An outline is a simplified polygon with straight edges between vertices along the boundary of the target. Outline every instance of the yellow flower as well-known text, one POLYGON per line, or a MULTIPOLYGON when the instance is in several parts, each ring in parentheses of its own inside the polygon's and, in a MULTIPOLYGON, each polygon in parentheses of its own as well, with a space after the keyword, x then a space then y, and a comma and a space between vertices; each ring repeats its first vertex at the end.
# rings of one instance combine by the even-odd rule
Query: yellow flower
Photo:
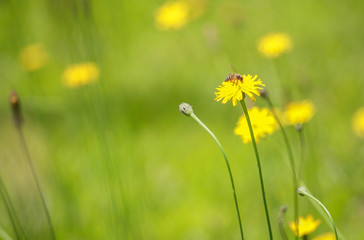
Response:
POLYGON ((63 73, 63 77, 62 77, 64 84, 68 87, 75 88, 93 82, 97 81, 99 77, 99 69, 97 65, 95 63, 91 62, 86 62, 88 63, 81 63, 69 66, 63 73))
POLYGON ((292 47, 292 42, 290 36, 286 34, 282 33, 271 33, 261 38, 258 44, 258 50, 264 57, 269 58, 275 58, 281 55, 282 54, 290 51, 292 47))
MULTIPOLYGON (((263 138, 267 135, 271 134, 277 129, 277 124, 274 117, 268 108, 263 108, 261 109, 257 107, 254 107, 250 109, 249 108, 248 113, 251 121, 255 139, 258 143, 259 138, 263 138)), ((245 116, 242 116, 238 121, 236 128, 234 129, 234 133, 242 138, 243 143, 248 143, 252 141, 247 121, 245 116)))
POLYGON ((189 13, 189 7, 187 3, 183 1, 175 1, 173 2, 168 2, 163 5, 159 8, 157 10, 155 14, 155 20, 157 28, 161 30, 175 29, 179 29, 185 25, 187 24, 189 13))
POLYGON ((311 119, 315 113, 315 106, 311 101, 307 100, 302 100, 304 101, 296 102, 292 102, 287 105, 284 114, 284 122, 287 124, 293 125, 302 124, 307 122, 311 120, 311 119))
POLYGON ((313 240, 334 240, 336 239, 334 234, 332 233, 324 233, 326 234, 322 234, 312 239, 313 240))
POLYGON ((38 44, 34 44, 26 46, 20 53, 19 57, 19 61, 23 69, 29 72, 35 71, 40 69, 46 64, 48 59, 48 55, 47 53, 42 46, 43 45, 36 43, 38 44))
POLYGON ((316 230, 316 228, 320 225, 321 221, 319 220, 314 220, 312 216, 313 215, 309 215, 305 218, 301 217, 301 215, 299 218, 298 227, 298 235, 296 234, 297 230, 297 226, 296 226, 295 222, 290 222, 289 227, 290 225, 291 230, 299 237, 310 234, 311 233, 316 230))
POLYGON ((259 86, 265 86, 260 79, 256 80, 258 76, 246 75, 241 76, 240 74, 230 74, 226 80, 222 84, 222 85, 215 89, 219 90, 215 94, 216 96, 215 101, 219 101, 222 100, 223 105, 231 99, 232 99, 233 106, 237 106, 237 101, 241 101, 245 96, 246 93, 250 97, 252 101, 256 101, 256 100, 253 94, 260 96, 259 89, 263 89, 259 86))
POLYGON ((364 107, 361 107, 354 115, 352 121, 352 127, 355 134, 359 137, 363 138, 364 136, 364 107))

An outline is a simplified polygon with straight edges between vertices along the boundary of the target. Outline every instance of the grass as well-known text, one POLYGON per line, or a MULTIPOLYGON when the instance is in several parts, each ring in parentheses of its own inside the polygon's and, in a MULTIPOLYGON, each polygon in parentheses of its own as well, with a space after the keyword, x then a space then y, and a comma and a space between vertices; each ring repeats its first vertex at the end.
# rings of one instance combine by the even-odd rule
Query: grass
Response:
MULTIPOLYGON (((273 62, 262 58, 256 50, 256 43, 261 36, 273 31, 287 32, 293 39, 293 51, 286 56, 290 71, 289 80, 293 83, 292 100, 311 99, 317 107, 317 114, 305 128, 306 158, 303 180, 312 192, 330 211, 336 225, 347 239, 363 239, 364 231, 361 227, 364 218, 362 193, 363 185, 363 142, 351 132, 351 116, 364 103, 362 59, 364 33, 359 29, 364 20, 361 9, 364 3, 352 0, 338 3, 310 0, 302 2, 281 0, 277 2, 259 1, 233 2, 242 12, 226 11, 226 1, 208 1, 204 14, 177 31, 158 31, 153 24, 154 10, 164 2, 136 1, 84 1, 89 7, 73 1, 27 1, 12 0, 0 3, 0 26, 4 33, 0 37, 0 173, 26 232, 33 239, 46 239, 48 232, 46 218, 37 216, 42 207, 12 124, 7 98, 11 89, 15 89, 20 96, 25 120, 24 133, 58 239, 239 239, 235 213, 229 192, 230 186, 220 154, 213 141, 206 141, 206 133, 197 130, 194 121, 187 121, 178 111, 178 106, 182 101, 189 102, 220 140, 232 165, 240 206, 244 222, 244 234, 247 239, 261 239, 266 237, 264 211, 257 203, 261 198, 252 148, 233 135, 235 124, 242 111, 229 105, 213 102, 215 89, 231 71, 230 63, 241 73, 259 74, 269 90, 274 103, 283 108, 279 78, 273 62), (101 68, 99 82, 79 89, 68 89, 62 84, 61 75, 68 64, 94 60, 101 68), (26 45, 41 41, 50 56, 48 64, 39 71, 30 73, 23 71, 18 62, 18 54, 26 45), (205 36, 208 31, 218 31, 217 38, 205 36), (231 21, 242 15, 243 21, 234 25, 231 21)), ((286 222, 293 220, 291 173, 280 133, 276 133, 259 143, 274 237, 279 236, 277 215, 282 204, 287 205, 286 222)), ((296 160, 300 157, 298 136, 293 127, 286 129, 296 160)), ((2 217, 0 221, 1 236, 14 238, 10 218, 2 217)), ((309 202, 300 199, 300 215, 313 214, 316 219, 321 215, 309 202)), ((315 233, 328 232, 331 228, 323 222, 315 233)), ((0 200, 0 215, 7 216, 5 206, 0 200)), ((265 106, 264 99, 257 99, 256 106, 265 106)), ((293 238, 292 232, 286 228, 289 238, 293 238)))

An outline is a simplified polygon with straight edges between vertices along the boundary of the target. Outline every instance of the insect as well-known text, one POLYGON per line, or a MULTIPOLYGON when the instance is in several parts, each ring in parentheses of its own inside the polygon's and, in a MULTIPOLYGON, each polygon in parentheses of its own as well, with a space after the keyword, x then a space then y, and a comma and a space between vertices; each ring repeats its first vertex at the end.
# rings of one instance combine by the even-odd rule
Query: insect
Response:
POLYGON ((226 77, 225 81, 229 81, 238 80, 242 81, 243 79, 243 78, 240 74, 236 73, 232 73, 231 75, 230 73, 228 77, 226 77))

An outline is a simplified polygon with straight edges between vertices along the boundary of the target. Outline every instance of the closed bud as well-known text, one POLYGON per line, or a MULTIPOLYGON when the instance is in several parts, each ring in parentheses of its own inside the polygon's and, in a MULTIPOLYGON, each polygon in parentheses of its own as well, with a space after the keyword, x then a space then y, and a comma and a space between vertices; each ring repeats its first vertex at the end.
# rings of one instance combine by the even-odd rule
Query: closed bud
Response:
POLYGON ((18 96, 14 90, 13 89, 10 93, 9 97, 9 101, 12 112, 13 121, 15 126, 20 128, 23 122, 23 121, 21 113, 20 105, 20 101, 18 96))
POLYGON ((190 116, 193 112, 192 106, 187 103, 181 103, 179 106, 179 108, 180 112, 187 116, 190 116))

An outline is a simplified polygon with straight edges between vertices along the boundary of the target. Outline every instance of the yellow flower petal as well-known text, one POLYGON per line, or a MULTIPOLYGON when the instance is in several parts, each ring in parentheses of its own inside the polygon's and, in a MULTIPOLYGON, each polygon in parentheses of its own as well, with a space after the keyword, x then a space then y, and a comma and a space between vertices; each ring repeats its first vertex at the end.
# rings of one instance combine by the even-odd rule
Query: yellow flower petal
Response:
MULTIPOLYGON (((257 143, 260 138, 264 138, 267 134, 268 135, 272 134, 277 128, 277 124, 274 117, 268 108, 263 108, 261 109, 257 107, 254 107, 250 109, 249 108, 248 113, 251 121, 255 139, 257 143)), ((242 138, 243 143, 248 143, 252 141, 247 121, 245 116, 242 116, 238 121, 236 128, 234 129, 234 133, 242 138)))
POLYGON ((303 100, 305 101, 295 102, 289 103, 286 107, 286 109, 284 113, 284 118, 283 120, 285 124, 293 125, 302 124, 307 122, 311 120, 311 119, 315 113, 315 106, 312 102, 308 100, 303 100))
POLYGON ((68 87, 74 88, 94 82, 99 78, 99 70, 98 66, 94 63, 93 62, 89 62, 87 63, 81 63, 69 66, 63 73, 63 77, 62 77, 64 84, 68 87))
POLYGON ((158 9, 157 10, 155 14, 155 22, 158 29, 162 30, 175 29, 179 29, 185 25, 187 24, 189 13, 189 7, 187 3, 183 1, 175 1, 173 2, 168 2, 163 5, 158 9))
POLYGON ((259 89, 262 89, 261 86, 265 86, 260 79, 257 80, 258 76, 256 74, 254 77, 251 75, 243 75, 242 79, 233 79, 225 81, 217 88, 216 87, 217 92, 215 92, 216 97, 214 101, 218 101, 222 100, 223 105, 231 99, 233 106, 236 106, 238 101, 240 101, 244 98, 244 94, 246 94, 250 97, 252 101, 256 101, 256 100, 253 94, 260 96, 259 89))
POLYGON ((352 121, 352 128, 354 132, 358 137, 363 138, 364 138, 364 107, 361 107, 354 115, 352 121))
POLYGON ((332 233, 324 233, 326 234, 322 234, 312 239, 313 240, 334 240, 336 239, 334 234, 332 233))
POLYGON ((275 58, 281 55, 282 54, 290 51, 292 47, 292 43, 291 39, 288 34, 280 33, 271 33, 261 38, 258 44, 258 50, 264 57, 269 58, 275 58))
POLYGON ((48 55, 46 51, 44 49, 42 45, 37 43, 38 44, 34 44, 26 46, 21 52, 19 57, 19 61, 23 69, 29 72, 32 72, 41 69, 47 63, 48 59, 48 55))
POLYGON ((296 222, 290 222, 289 227, 290 225, 291 230, 299 237, 310 234, 311 233, 316 230, 316 228, 320 225, 321 221, 319 220, 314 220, 311 214, 306 217, 307 218, 299 217, 298 228, 298 235, 296 234, 297 232, 297 227, 295 223, 296 222))

